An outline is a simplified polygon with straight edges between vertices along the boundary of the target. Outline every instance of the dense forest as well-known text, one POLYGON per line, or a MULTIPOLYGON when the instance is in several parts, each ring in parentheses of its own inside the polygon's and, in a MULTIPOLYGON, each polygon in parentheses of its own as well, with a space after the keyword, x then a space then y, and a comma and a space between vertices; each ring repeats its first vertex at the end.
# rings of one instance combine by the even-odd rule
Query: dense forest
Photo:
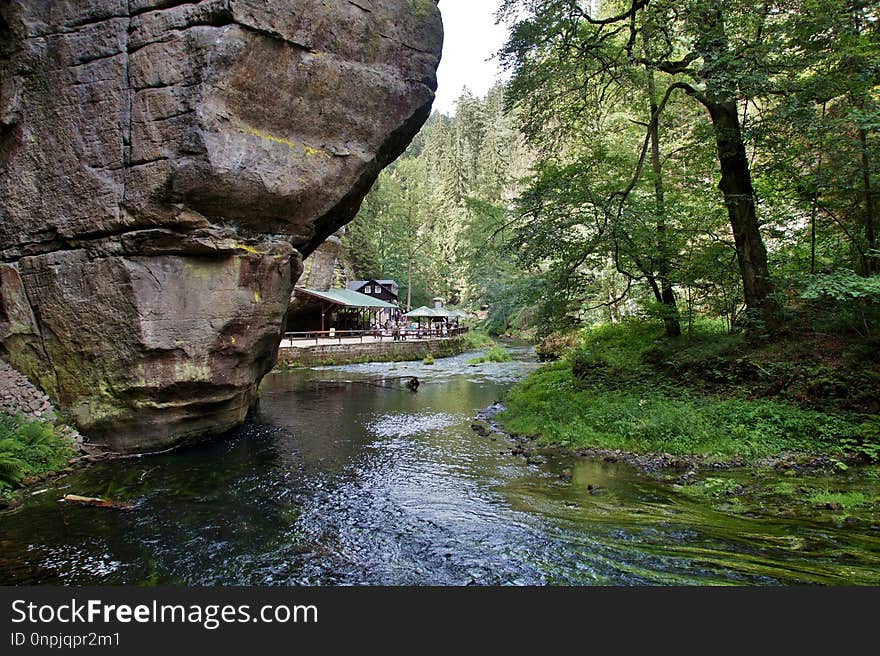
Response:
POLYGON ((809 305, 835 308, 836 316, 864 335, 872 331, 880 289, 878 282, 880 71, 878 12, 872 3, 853 1, 767 2, 597 2, 508 0, 501 16, 513 29, 501 56, 511 80, 480 99, 466 92, 452 118, 435 113, 404 157, 384 173, 349 232, 348 244, 359 274, 410 280, 414 305, 436 294, 455 304, 490 306, 495 330, 535 328, 541 335, 562 328, 637 315, 661 318, 670 337, 690 329, 701 317, 719 320, 729 331, 747 328, 765 334, 786 328, 792 312, 809 305))
POLYGON ((513 112, 507 111, 503 87, 497 86, 482 100, 466 91, 458 101, 456 115, 449 117, 435 112, 403 156, 383 172, 348 231, 345 242, 358 275, 367 278, 394 278, 400 283, 402 303, 412 307, 428 303, 433 296, 441 296, 450 304, 476 307, 485 304, 502 304, 516 281, 532 269, 515 265, 506 254, 507 240, 503 225, 535 161, 534 151, 526 142, 513 112))
POLYGON ((740 458, 787 451, 880 456, 880 342, 877 334, 880 315, 880 15, 875 4, 856 0, 801 0, 789 2, 505 0, 498 16, 510 26, 510 39, 499 54, 508 78, 481 100, 465 92, 453 117, 435 114, 405 156, 383 174, 350 231, 348 246, 361 275, 395 277, 412 290, 407 305, 421 304, 435 294, 470 308, 489 306, 488 332, 534 338, 540 358, 559 361, 518 384, 508 398, 507 427, 557 443, 740 458))

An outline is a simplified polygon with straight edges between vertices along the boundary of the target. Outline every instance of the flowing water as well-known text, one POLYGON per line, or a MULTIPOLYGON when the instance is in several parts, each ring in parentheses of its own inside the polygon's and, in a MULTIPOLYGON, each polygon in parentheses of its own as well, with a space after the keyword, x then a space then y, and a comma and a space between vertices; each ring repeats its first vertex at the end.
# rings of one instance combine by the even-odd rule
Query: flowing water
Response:
MULTIPOLYGON (((880 584, 880 528, 869 520, 854 524, 826 512, 784 514, 712 504, 623 464, 559 455, 537 462, 511 455, 511 444, 501 435, 478 436, 470 427, 476 411, 491 404, 535 365, 527 349, 513 349, 515 361, 467 366, 468 354, 435 362, 361 365, 273 373, 263 382, 260 408, 252 424, 220 440, 166 454, 100 464, 63 477, 25 500, 21 507, 0 513, 0 584, 148 584, 167 583, 215 585, 342 584, 770 584, 821 583, 880 584), (66 492, 137 503, 131 512, 79 507, 57 502, 66 492), (417 392, 409 391, 396 377, 417 375, 422 383, 417 392)), ((753 473, 730 473, 745 480, 753 473)))

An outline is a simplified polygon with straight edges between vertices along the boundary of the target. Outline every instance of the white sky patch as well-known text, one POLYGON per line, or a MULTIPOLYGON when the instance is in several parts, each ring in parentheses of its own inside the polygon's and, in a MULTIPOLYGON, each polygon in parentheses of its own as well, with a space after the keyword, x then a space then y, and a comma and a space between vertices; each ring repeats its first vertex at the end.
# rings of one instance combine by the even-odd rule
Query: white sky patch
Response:
POLYGON ((438 71, 438 88, 433 108, 447 115, 454 113, 455 103, 466 86, 475 97, 483 97, 501 76, 500 64, 494 56, 507 39, 507 28, 503 25, 495 25, 495 14, 502 0, 440 0, 439 7, 442 15, 444 28, 444 41, 442 57, 438 71))

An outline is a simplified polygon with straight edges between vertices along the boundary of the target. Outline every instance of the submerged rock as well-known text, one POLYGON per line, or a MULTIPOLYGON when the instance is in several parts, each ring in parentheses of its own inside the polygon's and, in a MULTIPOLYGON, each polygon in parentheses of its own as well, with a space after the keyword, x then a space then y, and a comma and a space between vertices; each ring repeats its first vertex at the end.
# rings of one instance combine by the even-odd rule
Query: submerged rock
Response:
POLYGON ((479 422, 471 423, 471 428, 473 432, 482 437, 488 437, 490 432, 489 427, 484 423, 479 422))
POLYGON ((429 115, 443 34, 435 0, 324 0, 206 0, 183 3, 164 0, 95 0, 70 4, 11 0, 0 5, 0 349, 13 365, 41 387, 84 433, 119 450, 150 449, 229 429, 242 423, 262 376, 273 367, 292 288, 302 269, 302 259, 351 218, 381 169, 401 153, 429 115))

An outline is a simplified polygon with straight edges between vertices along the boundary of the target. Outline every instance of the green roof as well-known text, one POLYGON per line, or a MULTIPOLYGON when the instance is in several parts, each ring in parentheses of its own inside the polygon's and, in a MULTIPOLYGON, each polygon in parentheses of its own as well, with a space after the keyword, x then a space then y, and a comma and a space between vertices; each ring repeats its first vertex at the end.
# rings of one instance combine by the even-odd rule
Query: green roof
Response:
POLYGON ((297 287, 294 293, 299 293, 319 299, 325 302, 348 307, 352 307, 390 309, 396 309, 397 305, 348 289, 344 289, 340 288, 323 291, 297 287))

